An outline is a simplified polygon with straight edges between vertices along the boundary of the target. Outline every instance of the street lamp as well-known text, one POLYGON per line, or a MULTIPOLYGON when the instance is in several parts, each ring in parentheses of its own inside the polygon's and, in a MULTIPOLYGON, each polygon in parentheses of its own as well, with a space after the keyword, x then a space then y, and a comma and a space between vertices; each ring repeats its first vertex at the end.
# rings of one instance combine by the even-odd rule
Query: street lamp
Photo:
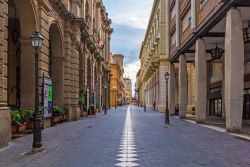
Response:
POLYGON ((248 26, 247 27, 243 29, 243 33, 244 43, 250 43, 250 21, 248 21, 248 26))
POLYGON ((164 75, 166 80, 166 102, 165 117, 165 124, 170 124, 169 117, 168 101, 168 81, 170 77, 169 71, 168 73, 167 71, 164 75))
POLYGON ((38 152, 36 151, 41 151, 43 150, 41 138, 41 114, 39 110, 39 104, 40 106, 39 98, 38 81, 39 83, 38 72, 38 62, 39 52, 41 48, 43 40, 43 39, 39 32, 35 31, 31 37, 30 38, 32 45, 32 46, 35 50, 35 116, 34 120, 33 137, 33 151, 38 152))
POLYGON ((104 101, 105 99, 104 106, 104 113, 106 116, 107 112, 106 99, 106 95, 107 85, 105 81, 104 86, 104 101))
POLYGON ((216 47, 212 49, 211 48, 211 52, 212 60, 219 59, 221 59, 222 55, 223 57, 224 50, 223 49, 218 47, 216 43, 216 47))

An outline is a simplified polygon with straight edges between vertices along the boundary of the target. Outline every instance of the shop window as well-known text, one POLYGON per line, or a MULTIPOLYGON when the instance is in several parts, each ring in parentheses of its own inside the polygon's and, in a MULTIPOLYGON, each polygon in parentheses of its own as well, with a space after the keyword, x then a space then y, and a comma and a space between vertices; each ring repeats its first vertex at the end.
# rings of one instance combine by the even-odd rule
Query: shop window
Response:
POLYGON ((245 50, 245 62, 250 62, 250 43, 245 43, 245 48, 244 46, 245 50))

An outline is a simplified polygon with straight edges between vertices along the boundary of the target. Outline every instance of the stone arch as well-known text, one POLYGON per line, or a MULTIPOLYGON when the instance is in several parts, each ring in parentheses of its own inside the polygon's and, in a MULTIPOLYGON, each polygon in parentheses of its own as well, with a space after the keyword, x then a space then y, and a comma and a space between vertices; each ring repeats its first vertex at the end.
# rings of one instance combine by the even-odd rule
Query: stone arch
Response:
POLYGON ((10 106, 23 108, 28 107, 34 107, 35 105, 35 61, 34 50, 31 45, 29 37, 31 36, 34 31, 38 29, 38 23, 36 14, 34 6, 36 6, 32 0, 8 0, 8 8, 9 12, 8 17, 9 23, 8 28, 9 32, 8 45, 9 49, 8 50, 8 97, 9 97, 8 101, 10 106), (19 33, 19 37, 14 43, 12 32, 13 30, 17 30, 19 33), (13 25, 13 21, 15 22, 13 25))
POLYGON ((50 25, 49 32, 49 76, 52 77, 53 81, 53 101, 54 105, 64 106, 64 63, 63 40, 62 36, 63 37, 59 27, 58 24, 53 23, 53 24, 50 25))

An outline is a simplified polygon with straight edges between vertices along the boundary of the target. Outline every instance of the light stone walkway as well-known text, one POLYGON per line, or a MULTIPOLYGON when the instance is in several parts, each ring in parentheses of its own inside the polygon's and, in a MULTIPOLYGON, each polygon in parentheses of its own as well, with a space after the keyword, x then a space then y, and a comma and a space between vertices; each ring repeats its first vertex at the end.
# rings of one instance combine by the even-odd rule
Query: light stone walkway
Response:
POLYGON ((122 137, 120 146, 119 150, 119 154, 117 156, 120 158, 116 159, 121 162, 114 165, 124 167, 132 167, 140 165, 134 162, 138 160, 138 159, 134 158, 137 157, 136 150, 136 146, 134 136, 133 128, 131 118, 131 116, 130 105, 127 110, 126 119, 122 137))

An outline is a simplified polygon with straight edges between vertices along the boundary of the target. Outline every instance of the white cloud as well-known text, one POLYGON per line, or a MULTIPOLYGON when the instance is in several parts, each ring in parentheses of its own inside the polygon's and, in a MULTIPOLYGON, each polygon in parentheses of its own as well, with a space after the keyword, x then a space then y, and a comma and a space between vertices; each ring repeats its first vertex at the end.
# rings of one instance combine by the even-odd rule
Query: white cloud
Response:
POLYGON ((136 81, 136 75, 140 67, 140 60, 137 60, 124 66, 124 77, 129 77, 131 79, 132 83, 132 90, 134 96, 135 83, 136 81))
POLYGON ((105 3, 110 10, 108 11, 113 23, 118 24, 122 24, 133 27, 133 28, 146 29, 148 22, 148 20, 152 6, 153 2, 153 0, 143 0, 143 3, 142 0, 118 0, 120 1, 114 0, 104 0, 105 3))
POLYGON ((128 76, 132 80, 133 95, 134 93, 134 88, 136 80, 136 75, 140 67, 140 60, 138 60, 141 44, 142 39, 143 41, 145 31, 147 27, 153 3, 154 0, 103 0, 110 18, 112 19, 112 23, 114 27, 114 32, 111 37, 112 43, 111 41, 111 46, 112 52, 120 52, 125 55, 125 59, 126 64, 124 66, 125 72, 124 76, 128 76))

